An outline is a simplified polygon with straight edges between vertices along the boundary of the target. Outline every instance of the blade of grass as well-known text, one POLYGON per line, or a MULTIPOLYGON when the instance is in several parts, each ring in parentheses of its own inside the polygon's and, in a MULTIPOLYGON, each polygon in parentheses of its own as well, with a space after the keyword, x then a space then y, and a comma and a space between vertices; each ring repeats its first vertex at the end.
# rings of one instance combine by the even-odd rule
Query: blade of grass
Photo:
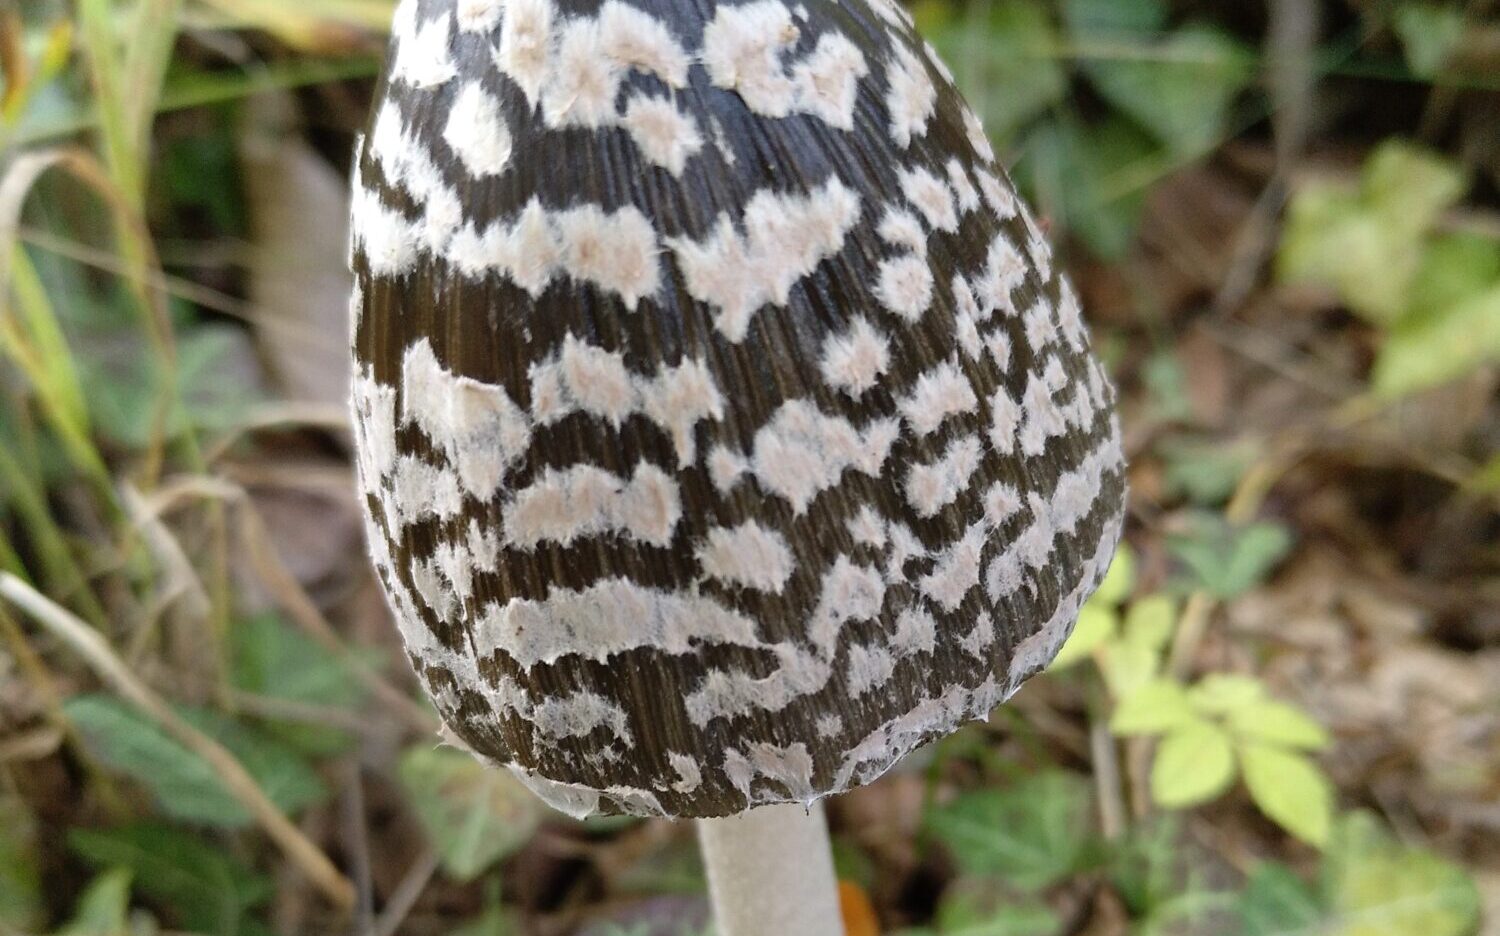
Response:
POLYGON ((41 566, 42 578, 51 593, 73 606, 96 627, 104 627, 108 619, 91 588, 87 577, 76 560, 61 529, 50 511, 40 482, 34 479, 7 446, 0 445, 0 488, 4 489, 9 506, 14 509, 30 540, 41 566))
MULTIPOLYGON (((157 115, 240 100, 250 96, 374 76, 380 67, 380 59, 371 55, 330 60, 296 61, 269 66, 254 73, 196 74, 169 77, 156 104, 157 115)), ((33 145, 55 141, 97 126, 97 117, 80 109, 46 123, 21 128, 9 142, 13 146, 33 145)))
POLYGON ((144 180, 124 95, 122 71, 115 33, 113 3, 109 0, 76 0, 77 21, 92 88, 103 153, 110 177, 131 206, 139 211, 144 202, 144 180))
MULTIPOLYGON (((8 320, 21 215, 30 192, 41 177, 56 168, 93 190, 111 210, 120 244, 132 246, 151 265, 150 237, 138 213, 131 209, 128 201, 91 153, 77 148, 68 147, 23 154, 14 160, 0 185, 0 324, 8 320)), ((163 385, 152 420, 163 432, 176 402, 177 387, 175 355, 166 300, 159 292, 150 292, 133 284, 133 292, 141 302, 147 333, 157 354, 163 385)), ((59 431, 65 443, 76 448, 76 456, 84 460, 83 448, 93 449, 91 441, 76 438, 78 427, 61 420, 59 431)), ((147 474, 154 479, 163 459, 159 440, 146 453, 147 474)), ((119 511, 106 469, 93 480, 105 482, 100 494, 118 517, 119 511)), ((50 378, 43 378, 38 388, 50 385, 50 378)))
MULTIPOLYGON (((90 419, 86 399, 74 360, 52 304, 34 264, 25 250, 18 248, 12 262, 12 287, 15 292, 20 319, 29 342, 28 353, 33 353, 41 370, 40 375, 31 375, 33 380, 40 376, 46 392, 53 400, 60 418, 64 419, 82 436, 86 437, 90 430, 90 419)), ((15 335, 18 343, 24 340, 21 335, 15 335)))
POLYGON ((125 120, 132 135, 132 152, 141 165, 149 163, 150 134, 163 84, 175 45, 182 0, 140 0, 131 25, 123 81, 126 106, 125 120))
POLYGON ((322 0, 311 7, 305 0, 199 0, 202 4, 219 12, 232 27, 263 29, 293 47, 305 50, 325 50, 355 44, 363 34, 388 32, 395 4, 389 0, 322 0))
MULTIPOLYGON (((0 324, 7 319, 6 307, 11 293, 12 252, 19 236, 21 212, 29 192, 42 175, 54 169, 64 171, 99 196, 111 212, 120 248, 130 274, 124 278, 155 356, 159 388, 153 408, 152 427, 137 485, 148 491, 155 486, 163 468, 171 417, 182 405, 174 336, 165 292, 153 286, 152 273, 160 274, 153 241, 139 212, 135 212, 95 157, 87 152, 70 146, 20 155, 0 183, 0 324)), ((208 581, 213 610, 211 625, 218 642, 220 663, 227 649, 230 603, 227 524, 221 505, 210 503, 206 508, 211 539, 208 555, 210 570, 208 581)), ((128 561, 140 544, 134 527, 124 519, 122 507, 105 470, 100 495, 121 540, 120 552, 128 561)), ((181 452, 190 470, 201 473, 205 462, 194 430, 187 425, 180 435, 181 452)), ((227 671, 221 664, 218 676, 221 687, 227 687, 227 671)), ((88 447, 87 439, 73 443, 80 449, 88 447)))

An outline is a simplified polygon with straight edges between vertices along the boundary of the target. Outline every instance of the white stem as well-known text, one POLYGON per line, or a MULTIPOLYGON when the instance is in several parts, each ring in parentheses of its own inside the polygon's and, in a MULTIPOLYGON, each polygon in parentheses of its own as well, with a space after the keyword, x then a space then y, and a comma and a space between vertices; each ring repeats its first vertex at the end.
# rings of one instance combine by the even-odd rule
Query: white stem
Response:
POLYGON ((843 930, 827 826, 821 803, 808 810, 797 804, 762 806, 739 816, 698 821, 699 836, 715 914, 717 936, 841 936, 843 930))

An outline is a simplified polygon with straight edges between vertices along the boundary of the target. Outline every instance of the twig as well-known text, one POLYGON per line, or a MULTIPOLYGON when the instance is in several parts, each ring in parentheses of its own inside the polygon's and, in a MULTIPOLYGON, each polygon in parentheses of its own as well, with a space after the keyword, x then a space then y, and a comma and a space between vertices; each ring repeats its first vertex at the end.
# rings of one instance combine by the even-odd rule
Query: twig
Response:
POLYGON ((335 707, 266 696, 231 688, 228 694, 228 700, 234 709, 264 719, 289 722, 310 726, 334 729, 356 735, 370 735, 376 726, 371 720, 358 713, 335 707))
POLYGON ((357 892, 354 918, 354 934, 372 933, 374 926, 374 898, 365 801, 359 758, 352 758, 345 761, 341 771, 346 775, 345 793, 340 799, 344 836, 357 892))
POLYGON ((398 885, 372 930, 372 936, 394 936, 426 889, 439 866, 439 857, 430 847, 420 855, 398 885))
POLYGON ((45 727, 0 740, 0 765, 12 763, 42 760, 49 757, 59 749, 66 739, 65 733, 54 727, 45 727))
POLYGON ((309 326, 300 325, 289 316, 281 315, 207 286, 151 268, 140 271, 112 252, 94 247, 33 227, 18 225, 17 230, 20 239, 44 251, 111 274, 174 298, 183 300, 240 320, 261 329, 278 329, 327 351, 344 350, 328 343, 328 338, 309 326))
POLYGON ((1098 717, 1091 718, 1089 731, 1092 767, 1098 794, 1101 829, 1106 841, 1117 841, 1125 831, 1126 817, 1116 743, 1105 720, 1098 717))
POLYGON ((315 844, 309 840, 263 792, 255 780, 227 749, 186 722, 160 696, 139 680, 95 630, 12 574, 0 572, 0 595, 22 610, 59 639, 71 646, 103 682, 162 726, 175 739, 203 759, 224 784, 228 792, 245 807, 280 848, 339 909, 349 909, 354 903, 354 887, 315 844))

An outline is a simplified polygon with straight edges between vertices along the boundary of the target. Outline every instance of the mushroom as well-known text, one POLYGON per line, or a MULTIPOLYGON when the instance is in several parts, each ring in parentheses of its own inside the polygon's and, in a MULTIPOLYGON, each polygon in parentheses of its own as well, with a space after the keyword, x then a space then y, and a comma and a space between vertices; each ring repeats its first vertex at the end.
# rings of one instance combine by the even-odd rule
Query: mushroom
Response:
POLYGON ((873 781, 915 747, 986 715, 1052 658, 1105 570, 1119 536, 1125 478, 1111 386, 1090 351, 1077 297, 943 65, 891 0, 402 0, 372 124, 357 161, 353 241, 356 449, 374 560, 413 665, 453 740, 573 816, 608 813, 697 818, 722 935, 827 936, 840 930, 821 798, 873 781))

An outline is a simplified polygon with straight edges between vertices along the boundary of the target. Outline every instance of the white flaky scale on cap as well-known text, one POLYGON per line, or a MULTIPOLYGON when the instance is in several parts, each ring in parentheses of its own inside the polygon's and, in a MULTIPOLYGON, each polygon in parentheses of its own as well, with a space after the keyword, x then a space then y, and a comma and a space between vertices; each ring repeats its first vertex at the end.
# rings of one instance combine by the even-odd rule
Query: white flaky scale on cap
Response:
POLYGON ((352 260, 357 279, 355 415, 373 555, 414 664, 455 742, 515 774, 562 811, 723 818, 769 803, 802 805, 874 779, 914 747, 989 713, 1055 654, 1109 561, 1120 532, 1125 474, 1110 385, 1088 349, 1075 291, 1056 273, 1038 223, 1015 195, 974 117, 899 7, 887 0, 706 0, 401 0, 386 80, 357 170, 352 260))

